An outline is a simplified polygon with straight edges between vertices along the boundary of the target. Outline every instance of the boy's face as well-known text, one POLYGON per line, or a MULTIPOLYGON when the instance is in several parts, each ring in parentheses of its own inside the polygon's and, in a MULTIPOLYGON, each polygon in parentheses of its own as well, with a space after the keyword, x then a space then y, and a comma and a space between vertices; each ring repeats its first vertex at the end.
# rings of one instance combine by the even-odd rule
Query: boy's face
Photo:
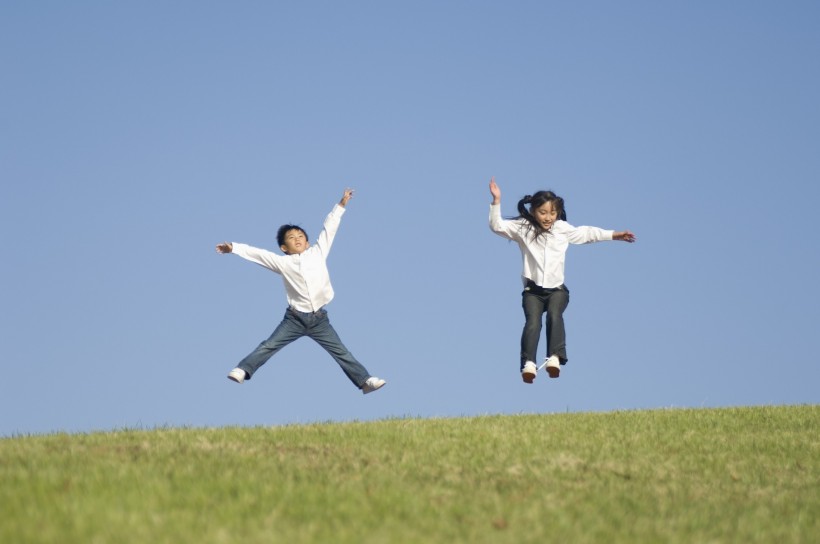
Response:
POLYGON ((554 222, 557 220, 557 211, 553 208, 553 202, 549 201, 538 207, 530 211, 538 222, 545 230, 549 230, 554 222))
POLYGON ((298 229, 291 229, 286 232, 284 239, 284 243, 281 247, 281 249, 284 253, 289 255, 294 254, 301 254, 309 247, 309 243, 304 232, 298 229))

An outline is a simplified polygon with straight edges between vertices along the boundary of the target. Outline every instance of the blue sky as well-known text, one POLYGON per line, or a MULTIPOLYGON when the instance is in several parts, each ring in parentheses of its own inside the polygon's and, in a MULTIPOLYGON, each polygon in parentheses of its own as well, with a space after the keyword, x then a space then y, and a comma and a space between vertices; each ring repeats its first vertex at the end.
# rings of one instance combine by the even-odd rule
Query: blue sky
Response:
POLYGON ((3 235, 3 302, 0 314, 0 435, 166 426, 278 425, 309 422, 686 407, 818 403, 820 379, 814 340, 820 320, 820 253, 814 235, 820 181, 820 5, 814 2, 145 2, 43 2, 0 3, 0 231, 3 235), (490 176, 501 184, 503 213, 511 216, 521 195, 548 188, 565 197, 570 223, 636 232, 636 245, 612 242, 570 248, 567 257, 569 363, 559 379, 523 385, 517 371, 521 327, 519 250, 487 229, 490 176), (295 221, 316 237, 326 214, 348 186, 356 189, 328 260, 337 297, 327 309, 344 342, 372 373, 388 379, 386 389, 365 397, 353 388, 329 356, 305 338, 272 358, 248 384, 236 385, 225 374, 276 327, 286 307, 281 278, 237 257, 216 255, 214 245, 226 239, 274 249, 277 226, 295 221))

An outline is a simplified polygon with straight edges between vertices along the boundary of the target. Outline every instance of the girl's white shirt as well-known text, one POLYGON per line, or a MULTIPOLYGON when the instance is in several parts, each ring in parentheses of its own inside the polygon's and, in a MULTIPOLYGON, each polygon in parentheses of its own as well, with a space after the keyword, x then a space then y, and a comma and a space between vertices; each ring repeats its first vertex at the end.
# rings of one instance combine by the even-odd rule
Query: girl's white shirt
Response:
POLYGON ((614 231, 588 226, 576 227, 560 219, 554 223, 549 232, 534 238, 534 230, 527 230, 528 222, 524 219, 505 220, 501 218, 500 205, 490 205, 489 223, 490 229, 498 235, 517 242, 522 253, 523 263, 522 280, 525 285, 527 278, 543 288, 555 288, 561 286, 564 282, 565 255, 569 244, 582 244, 612 240, 614 231))
POLYGON ((337 203, 325 219, 323 229, 316 242, 301 254, 283 255, 237 242, 232 243, 232 253, 266 268, 281 275, 285 286, 288 304, 297 311, 309 313, 318 311, 332 300, 334 295, 326 263, 327 257, 345 209, 337 203))

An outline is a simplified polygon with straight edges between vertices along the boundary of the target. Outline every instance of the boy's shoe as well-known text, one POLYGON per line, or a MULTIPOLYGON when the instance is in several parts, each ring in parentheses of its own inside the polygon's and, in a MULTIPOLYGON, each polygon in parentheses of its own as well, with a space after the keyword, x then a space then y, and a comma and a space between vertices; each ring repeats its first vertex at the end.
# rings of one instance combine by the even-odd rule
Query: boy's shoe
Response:
POLYGON ((367 394, 375 391, 379 389, 385 385, 386 381, 382 379, 375 377, 371 376, 364 384, 361 389, 363 394, 367 394))
POLYGON ((522 378, 524 382, 529 384, 533 383, 537 373, 537 369, 535 364, 531 361, 527 361, 521 371, 522 378))
POLYGON ((547 372, 550 378, 558 378, 560 373, 560 358, 556 355, 552 355, 547 359, 545 363, 547 372))
POLYGON ((227 375, 228 379, 240 384, 245 380, 247 375, 245 371, 240 368, 235 368, 227 375))

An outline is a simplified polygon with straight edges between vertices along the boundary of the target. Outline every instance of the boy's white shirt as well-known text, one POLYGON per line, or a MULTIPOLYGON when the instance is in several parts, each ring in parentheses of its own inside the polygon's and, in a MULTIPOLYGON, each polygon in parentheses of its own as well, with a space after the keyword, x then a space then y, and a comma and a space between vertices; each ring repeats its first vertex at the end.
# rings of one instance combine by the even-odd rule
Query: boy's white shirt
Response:
POLYGON ((612 240, 614 231, 588 226, 576 227, 560 219, 552 225, 549 233, 533 238, 533 230, 527 231, 528 222, 524 219, 505 220, 501 218, 500 205, 490 205, 489 225, 491 230, 501 236, 517 242, 521 250, 523 261, 522 281, 526 284, 527 278, 543 288, 555 288, 561 286, 564 282, 565 254, 569 244, 582 244, 612 240))
POLYGON ((236 242, 232 243, 232 253, 266 268, 281 275, 285 286, 289 306, 300 312, 316 312, 331 301, 334 295, 326 263, 327 257, 345 209, 337 203, 325 219, 323 228, 315 243, 302 253, 297 255, 284 255, 236 242))

